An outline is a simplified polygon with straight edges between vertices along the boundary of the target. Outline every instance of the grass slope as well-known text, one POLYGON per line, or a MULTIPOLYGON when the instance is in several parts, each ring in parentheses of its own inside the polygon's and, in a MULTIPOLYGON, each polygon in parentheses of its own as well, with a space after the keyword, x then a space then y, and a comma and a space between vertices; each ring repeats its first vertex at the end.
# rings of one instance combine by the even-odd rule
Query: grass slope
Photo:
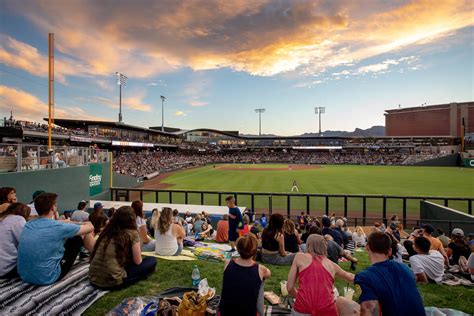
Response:
MULTIPOLYGON (((223 263, 218 263, 202 261, 186 262, 178 262, 161 260, 159 258, 156 272, 147 279, 136 284, 128 288, 106 294, 105 296, 93 304, 85 313, 85 315, 104 315, 115 306, 119 304, 122 300, 129 297, 140 296, 155 295, 162 291, 175 286, 191 286, 191 274, 194 264, 197 264, 200 270, 202 278, 207 278, 210 285, 216 288, 219 294, 221 290, 223 271, 223 263)), ((451 308, 463 311, 470 314, 474 314, 474 289, 457 286, 452 287, 443 285, 428 284, 430 285, 418 285, 425 306, 431 306, 451 308)), ((289 270, 289 266, 284 267, 278 266, 267 265, 272 272, 272 278, 265 283, 265 290, 271 290, 280 295, 280 281, 287 280, 289 270)), ((357 272, 366 267, 370 264, 366 252, 359 252, 355 254, 359 261, 357 272)), ((341 294, 346 283, 341 281, 336 281, 336 286, 341 294)), ((344 269, 349 271, 349 263, 340 264, 344 269)))
MULTIPOLYGON (((177 172, 163 181, 172 185, 171 189, 223 191, 268 192, 290 192, 293 180, 297 181, 301 193, 363 194, 397 195, 408 196, 432 196, 465 197, 474 196, 474 169, 446 167, 369 166, 351 166, 347 165, 329 166, 323 166, 319 169, 303 170, 251 170, 247 168, 287 168, 287 165, 237 165, 223 165, 239 168, 239 170, 223 170, 218 164, 217 168, 210 166, 177 172)), ((291 202, 291 209, 296 210, 306 209, 306 198, 294 197, 291 202)), ((402 208, 402 200, 388 200, 388 211, 400 213, 402 208)), ((311 198, 311 209, 320 211, 325 209, 325 200, 321 198, 311 198)), ((343 198, 339 198, 330 200, 330 211, 341 211, 343 207, 343 198)), ((362 199, 349 199, 348 210, 362 211, 362 199)), ((379 211, 382 207, 381 200, 370 200, 366 201, 368 211, 379 211)), ((273 197, 274 208, 286 209, 286 198, 273 197)), ((256 197, 256 208, 264 209, 268 207, 268 197, 256 197)), ((419 200, 409 200, 407 204, 409 213, 417 212, 419 208, 419 200)), ((449 206, 462 211, 467 211, 467 202, 451 202, 449 206)), ((218 204, 217 196, 205 195, 205 204, 218 204)), ((188 204, 200 204, 200 196, 190 194, 188 204)), ((250 207, 250 197, 242 197, 238 204, 250 207)), ((173 203, 184 203, 184 197, 178 195, 174 198, 173 203)), ((163 202, 168 202, 168 194, 161 194, 158 198, 163 202)), ((145 199, 150 202, 154 202, 155 194, 149 194, 145 199)))

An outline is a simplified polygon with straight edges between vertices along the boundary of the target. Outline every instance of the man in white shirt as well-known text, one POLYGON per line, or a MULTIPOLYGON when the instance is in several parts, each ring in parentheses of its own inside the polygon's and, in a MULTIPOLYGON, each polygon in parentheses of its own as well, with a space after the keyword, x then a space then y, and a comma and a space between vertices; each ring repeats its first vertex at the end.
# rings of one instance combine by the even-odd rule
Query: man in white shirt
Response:
POLYGON ((87 201, 83 200, 78 203, 77 210, 73 212, 72 216, 71 217, 71 221, 78 222, 88 222, 89 220, 89 213, 85 211, 85 209, 87 205, 87 201))
POLYGON ((32 200, 30 204, 28 204, 31 210, 30 214, 30 218, 39 216, 35 208, 34 201, 38 196, 46 192, 42 190, 38 190, 34 192, 32 196, 32 200))
POLYGON ((441 283, 444 273, 444 258, 440 252, 435 250, 430 250, 431 245, 430 240, 423 236, 415 238, 414 243, 414 249, 418 254, 410 257, 410 261, 411 267, 416 277, 417 282, 422 283, 426 283, 430 282, 441 283))

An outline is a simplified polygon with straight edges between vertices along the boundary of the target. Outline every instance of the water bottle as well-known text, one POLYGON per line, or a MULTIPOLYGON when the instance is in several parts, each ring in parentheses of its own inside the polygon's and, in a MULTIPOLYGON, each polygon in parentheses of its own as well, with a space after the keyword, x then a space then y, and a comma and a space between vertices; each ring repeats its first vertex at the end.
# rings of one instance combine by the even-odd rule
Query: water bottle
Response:
POLYGON ((199 284, 201 279, 199 270, 197 266, 198 265, 194 265, 194 267, 192 273, 192 285, 193 287, 197 287, 199 284))

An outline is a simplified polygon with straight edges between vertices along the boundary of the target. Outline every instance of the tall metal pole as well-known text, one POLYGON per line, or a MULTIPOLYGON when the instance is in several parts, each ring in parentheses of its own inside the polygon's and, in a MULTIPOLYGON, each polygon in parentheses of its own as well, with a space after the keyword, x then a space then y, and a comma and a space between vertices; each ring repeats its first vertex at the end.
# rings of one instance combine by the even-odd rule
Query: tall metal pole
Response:
POLYGON ((263 108, 257 108, 259 109, 255 109, 255 112, 259 114, 259 136, 261 136, 261 114, 265 112, 265 109, 263 108))
POLYGON ((162 122, 161 131, 164 132, 164 103, 166 99, 166 97, 162 95, 160 95, 160 97, 162 101, 162 122))
POLYGON ((120 83, 119 88, 119 123, 123 122, 122 121, 122 112, 121 97, 121 89, 122 85, 120 83))
POLYGON ((325 107, 315 107, 314 110, 315 110, 315 114, 318 114, 319 118, 319 136, 322 136, 321 125, 321 114, 324 114, 325 112, 325 107))
POLYGON ((49 65, 48 72, 48 150, 52 150, 52 125, 54 121, 54 116, 53 118, 54 112, 54 33, 49 33, 48 42, 48 67, 49 65))
POLYGON ((126 86, 127 80, 128 78, 124 75, 122 73, 116 72, 117 79, 117 83, 119 86, 119 123, 123 122, 122 121, 122 108, 121 95, 122 95, 121 91, 122 85, 125 86, 126 86))

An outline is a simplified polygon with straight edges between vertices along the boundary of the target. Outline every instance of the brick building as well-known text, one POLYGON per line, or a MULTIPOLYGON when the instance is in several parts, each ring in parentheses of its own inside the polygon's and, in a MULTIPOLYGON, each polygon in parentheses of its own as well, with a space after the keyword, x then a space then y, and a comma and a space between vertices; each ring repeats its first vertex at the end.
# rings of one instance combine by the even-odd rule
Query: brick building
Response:
POLYGON ((386 136, 444 136, 461 137, 462 118, 464 118, 466 128, 465 133, 474 133, 474 101, 469 102, 455 103, 447 104, 433 105, 421 107, 416 107, 386 110, 385 116, 386 136))

